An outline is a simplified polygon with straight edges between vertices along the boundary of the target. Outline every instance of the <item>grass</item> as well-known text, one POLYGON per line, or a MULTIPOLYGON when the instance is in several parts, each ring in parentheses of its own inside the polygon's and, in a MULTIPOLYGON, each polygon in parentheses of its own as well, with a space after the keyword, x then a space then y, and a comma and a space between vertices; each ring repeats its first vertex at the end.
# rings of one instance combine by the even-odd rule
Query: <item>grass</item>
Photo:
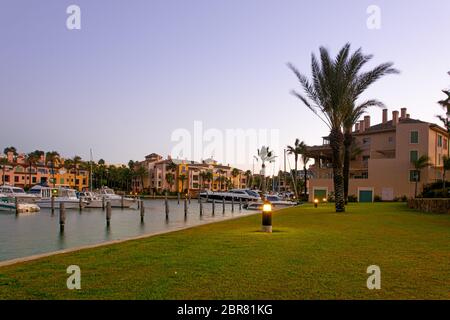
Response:
POLYGON ((334 214, 332 205, 321 205, 316 209, 309 205, 284 210, 274 214, 274 234, 259 233, 260 215, 251 216, 139 240, 66 254, 0 268, 0 299, 450 299, 450 216, 413 212, 400 203, 350 204, 345 214, 334 214), (66 286, 66 268, 73 264, 81 267, 81 290, 68 290, 66 286), (378 265, 381 269, 381 290, 368 290, 366 286, 367 275, 366 270, 369 265, 378 265))

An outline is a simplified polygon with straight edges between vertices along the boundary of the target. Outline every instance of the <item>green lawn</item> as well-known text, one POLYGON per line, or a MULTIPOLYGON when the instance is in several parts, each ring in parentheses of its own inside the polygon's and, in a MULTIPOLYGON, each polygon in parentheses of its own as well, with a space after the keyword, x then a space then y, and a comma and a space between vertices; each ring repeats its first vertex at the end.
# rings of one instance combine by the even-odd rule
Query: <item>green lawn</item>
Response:
POLYGON ((321 205, 316 209, 309 205, 284 210, 274 214, 274 234, 259 233, 260 216, 256 215, 134 241, 45 258, 40 260, 0 268, 0 299, 342 299, 450 299, 450 215, 423 214, 409 210, 401 203, 350 204, 345 214, 334 214, 332 205, 321 205), (79 265, 82 273, 82 290, 69 291, 66 287, 66 268, 71 264, 79 265), (366 268, 370 265, 378 265, 381 269, 381 290, 368 290, 366 268))

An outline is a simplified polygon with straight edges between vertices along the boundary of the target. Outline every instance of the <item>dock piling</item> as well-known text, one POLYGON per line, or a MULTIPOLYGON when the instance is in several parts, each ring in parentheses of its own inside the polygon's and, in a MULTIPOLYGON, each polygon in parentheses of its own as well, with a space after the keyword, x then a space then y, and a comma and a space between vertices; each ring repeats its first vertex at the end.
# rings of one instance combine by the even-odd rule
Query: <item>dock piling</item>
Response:
POLYGON ((225 214, 225 197, 223 197, 222 202, 222 213, 225 214))
POLYGON ((201 201, 199 203, 200 216, 204 215, 203 214, 203 205, 201 201))
POLYGON ((241 213, 242 209, 242 198, 239 198, 239 210, 241 213))
POLYGON ((166 193, 165 200, 165 210, 166 220, 170 219, 169 218, 169 206, 167 196, 167 195, 166 193))
POLYGON ((64 232, 65 224, 66 215, 65 210, 65 206, 63 202, 60 202, 59 207, 60 215, 59 220, 60 228, 60 232, 64 232))
POLYGON ((145 210, 144 204, 143 200, 139 200, 138 202, 140 206, 140 210, 141 222, 144 222, 145 210))
POLYGON ((212 204, 212 216, 216 215, 215 214, 215 199, 213 199, 212 204))
POLYGON ((232 202, 231 211, 233 214, 234 210, 234 197, 232 197, 232 202))
POLYGON ((188 208, 187 205, 187 197, 185 197, 184 202, 184 216, 187 217, 188 208))
POLYGON ((51 197, 51 212, 53 216, 55 209, 55 198, 53 194, 51 197))
POLYGON ((110 225, 111 216, 112 212, 111 202, 108 201, 106 205, 106 219, 107 227, 111 226, 110 225))

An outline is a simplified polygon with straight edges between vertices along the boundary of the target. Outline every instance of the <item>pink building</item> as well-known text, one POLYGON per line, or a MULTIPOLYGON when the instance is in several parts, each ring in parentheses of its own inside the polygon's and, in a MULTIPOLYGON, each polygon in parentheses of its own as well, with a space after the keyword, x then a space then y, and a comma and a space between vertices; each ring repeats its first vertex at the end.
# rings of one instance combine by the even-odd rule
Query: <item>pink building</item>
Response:
MULTIPOLYGON (((413 197, 415 192, 415 179, 418 178, 418 193, 422 192, 423 185, 441 180, 443 175, 443 156, 448 155, 448 135, 445 129, 435 124, 410 118, 406 108, 402 108, 401 112, 393 111, 391 120, 388 120, 387 108, 382 111, 382 123, 371 125, 370 116, 366 116, 354 127, 355 148, 350 166, 349 194, 357 197, 359 201, 373 201, 375 196, 379 196, 383 200, 388 201, 398 197, 413 197), (430 157, 430 166, 417 173, 412 162, 423 155, 430 157)), ((309 200, 319 199, 319 202, 333 191, 331 152, 328 142, 328 138, 324 137, 323 145, 309 147, 309 154, 316 161, 310 168, 313 176, 310 181, 310 187, 309 200)))

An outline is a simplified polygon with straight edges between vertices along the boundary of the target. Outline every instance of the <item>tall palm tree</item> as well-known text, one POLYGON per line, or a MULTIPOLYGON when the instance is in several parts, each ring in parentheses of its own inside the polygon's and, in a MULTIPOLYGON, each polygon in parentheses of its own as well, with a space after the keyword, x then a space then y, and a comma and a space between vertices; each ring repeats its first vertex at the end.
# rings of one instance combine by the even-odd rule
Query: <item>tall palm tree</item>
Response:
POLYGON ((185 181, 187 180, 187 176, 184 174, 180 174, 178 178, 179 181, 180 179, 181 185, 181 192, 184 192, 185 190, 184 185, 185 187, 185 181))
POLYGON ((52 179, 53 187, 55 187, 55 165, 59 162, 60 158, 60 156, 58 152, 54 151, 51 151, 46 153, 46 157, 45 161, 47 166, 50 162, 50 164, 52 179))
MULTIPOLYGON (((298 169, 298 159, 302 151, 300 140, 297 138, 293 146, 287 146, 287 153, 292 155, 293 153, 294 157, 294 168, 295 166, 294 182, 295 186, 297 186, 298 169)), ((295 188, 294 187, 296 199, 299 195, 297 191, 297 188, 295 188)))
POLYGON ((36 164, 44 153, 45 152, 38 150, 36 150, 26 155, 26 161, 28 165, 29 176, 29 180, 28 187, 31 188, 32 186, 32 173, 33 166, 37 165, 36 164))
POLYGON ((265 174, 266 162, 269 163, 275 162, 274 161, 276 157, 273 153, 273 151, 269 150, 269 147, 262 146, 261 149, 258 149, 258 156, 261 160, 262 164, 261 174, 262 178, 262 190, 261 190, 263 194, 264 195, 266 188, 265 174))
POLYGON ((307 195, 308 191, 307 189, 308 173, 307 165, 310 160, 310 158, 308 155, 308 146, 302 141, 299 146, 300 146, 301 153, 300 151, 301 156, 303 165, 304 177, 304 189, 303 187, 304 193, 304 198, 307 199, 307 195))
POLYGON ((142 190, 140 191, 144 191, 144 179, 145 177, 148 173, 147 168, 143 165, 139 165, 135 170, 135 172, 136 176, 140 179, 141 187, 142 185, 142 190))
POLYGON ((166 181, 169 185, 169 189, 171 192, 172 188, 172 187, 175 181, 175 177, 173 173, 171 172, 167 172, 165 176, 166 181))
POLYGON ((394 73, 391 64, 383 64, 369 72, 359 73, 360 69, 372 56, 362 56, 360 49, 355 52, 349 60, 350 44, 346 44, 334 59, 330 57, 329 51, 325 47, 320 47, 320 61, 313 53, 311 62, 312 76, 311 81, 296 69, 292 64, 287 64, 297 77, 305 94, 294 91, 292 93, 298 98, 326 124, 330 131, 330 146, 332 150, 333 178, 335 197, 335 212, 345 212, 344 184, 343 163, 344 137, 343 130, 350 113, 350 106, 355 103, 360 94, 366 90, 369 85, 379 78, 376 74, 394 73))
POLYGON ((252 172, 249 170, 247 170, 244 175, 245 175, 246 179, 246 186, 249 187, 250 187, 251 183, 250 185, 250 179, 252 175, 252 172))
MULTIPOLYGON (((239 176, 241 171, 239 169, 235 168, 233 168, 231 172, 231 176, 235 179, 239 176)), ((238 187, 239 189, 240 182, 240 178, 238 184, 237 188, 238 187)), ((237 186, 232 186, 235 187, 237 186)))
POLYGON ((426 155, 422 155, 422 156, 412 162, 413 165, 415 169, 415 195, 415 199, 417 196, 417 191, 418 183, 420 179, 420 175, 422 170, 427 167, 430 166, 430 158, 426 155))
POLYGON ((6 157, 0 158, 0 164, 2 168, 2 184, 6 184, 5 183, 6 167, 9 163, 7 158, 6 157))
POLYGON ((12 152, 14 156, 17 156, 18 155, 17 148, 13 146, 9 146, 11 147, 6 147, 4 150, 4 154, 6 154, 6 155, 10 152, 12 152))
POLYGON ((450 170, 450 157, 448 156, 443 156, 443 189, 447 188, 446 187, 446 172, 450 170))
POLYGON ((209 185, 210 189, 212 189, 211 187, 211 183, 213 180, 214 176, 212 171, 210 170, 209 169, 206 173, 205 178, 209 185))

